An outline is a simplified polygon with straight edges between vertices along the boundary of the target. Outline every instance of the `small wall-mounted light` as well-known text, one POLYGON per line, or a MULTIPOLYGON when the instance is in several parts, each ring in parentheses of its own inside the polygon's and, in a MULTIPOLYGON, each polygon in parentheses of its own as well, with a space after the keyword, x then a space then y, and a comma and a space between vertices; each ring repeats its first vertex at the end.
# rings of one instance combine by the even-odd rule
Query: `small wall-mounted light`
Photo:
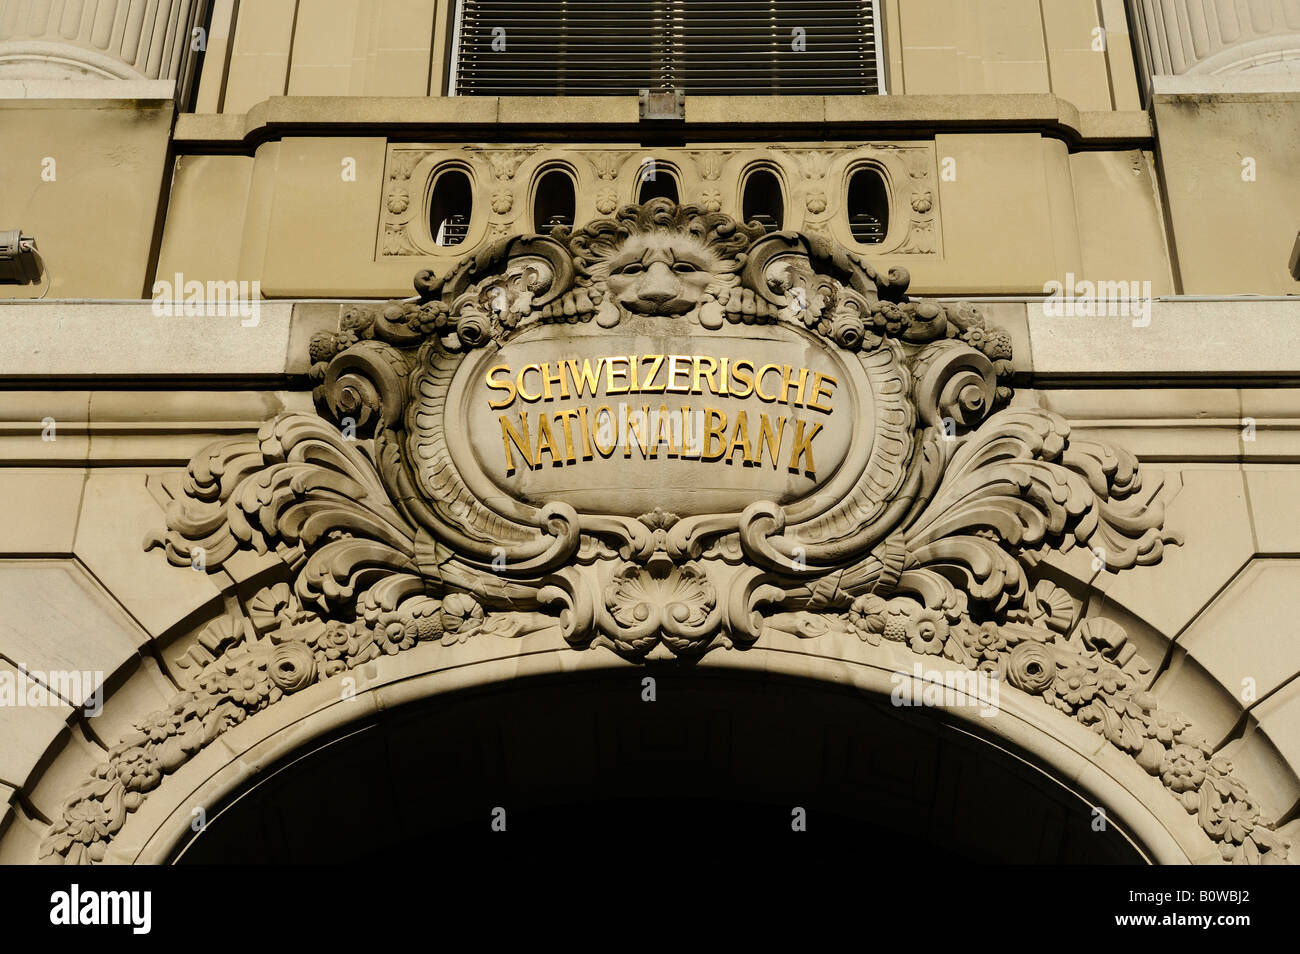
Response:
POLYGON ((1300 234, 1297 234, 1297 238, 1291 253, 1289 265, 1290 272, 1293 278, 1300 282, 1300 234))
POLYGON ((23 234, 22 229, 15 229, 8 232, 0 232, 0 283, 8 285, 34 285, 40 281, 45 269, 41 262, 41 253, 36 250, 36 239, 23 234))

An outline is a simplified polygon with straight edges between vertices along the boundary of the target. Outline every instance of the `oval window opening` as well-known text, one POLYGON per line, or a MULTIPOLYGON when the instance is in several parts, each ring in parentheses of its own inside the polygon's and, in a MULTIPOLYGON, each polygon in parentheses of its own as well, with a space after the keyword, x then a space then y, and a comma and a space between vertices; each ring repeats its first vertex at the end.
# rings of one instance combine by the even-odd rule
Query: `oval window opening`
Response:
POLYGON ((534 231, 548 235, 557 227, 570 227, 574 225, 576 202, 575 190, 572 178, 565 172, 558 170, 552 170, 547 172, 539 179, 534 200, 534 231))
POLYGON ((780 230, 783 225, 784 200, 780 183, 776 175, 767 170, 760 169, 751 172, 746 179, 742 199, 742 207, 743 219, 746 223, 757 222, 769 233, 780 230))
POLYGON ((675 202, 679 201, 679 195, 677 183, 675 176, 662 167, 650 162, 643 166, 640 172, 640 184, 638 194, 638 203, 644 204, 654 198, 665 198, 675 202))
POLYGON ((885 183, 879 172, 866 167, 854 173, 849 182, 847 209, 850 231, 855 241, 862 244, 879 244, 884 240, 889 224, 889 203, 885 183))
POLYGON ((472 187, 468 176, 460 169, 450 169, 439 174, 434 184, 430 212, 431 231, 438 246, 453 246, 461 244, 466 237, 472 212, 472 187))

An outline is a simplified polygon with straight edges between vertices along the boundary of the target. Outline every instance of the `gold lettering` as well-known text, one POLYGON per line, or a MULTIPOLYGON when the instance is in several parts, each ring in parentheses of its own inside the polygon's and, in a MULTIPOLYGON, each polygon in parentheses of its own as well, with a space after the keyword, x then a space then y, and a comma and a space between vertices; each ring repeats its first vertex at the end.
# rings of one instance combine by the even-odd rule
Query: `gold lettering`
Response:
POLYGON ((727 442, 726 435, 727 418, 725 413, 720 410, 706 407, 705 412, 707 420, 705 444, 701 459, 706 461, 720 460, 726 451, 727 442), (712 449, 716 437, 718 444, 716 452, 712 449))
POLYGON ((729 359, 726 357, 722 357, 719 374, 720 389, 718 392, 720 396, 729 396, 728 385, 728 367, 729 359))
MULTIPOLYGON (((789 393, 792 388, 796 388, 795 384, 791 379, 794 368, 786 364, 782 369, 781 403, 790 403, 789 393)), ((797 385, 796 397, 793 403, 802 404, 804 400, 804 389, 808 372, 808 368, 802 368, 799 373, 797 385)))
POLYGON ((641 360, 651 362, 649 371, 643 380, 642 391, 646 393, 655 393, 664 391, 666 385, 651 386, 658 372, 664 361, 664 355, 660 354, 642 356, 641 360))
POLYGON ((515 430, 505 415, 501 415, 500 419, 507 462, 507 476, 514 474, 516 469, 515 461, 511 448, 512 442, 522 455, 531 469, 536 466, 532 452, 528 421, 528 412, 521 410, 520 419, 522 434, 515 430))
POLYGON ((829 405, 820 404, 822 397, 829 398, 833 395, 834 390, 838 383, 836 378, 817 372, 814 378, 812 398, 807 406, 813 409, 826 413, 830 413, 832 409, 829 405), (823 388, 827 382, 830 386, 830 391, 823 388))
POLYGON ((514 402, 516 394, 514 383, 510 380, 508 374, 510 369, 508 365, 496 365, 486 373, 486 384, 489 389, 506 391, 508 396, 500 400, 500 404, 489 397, 489 406, 494 409, 504 409, 514 402), (507 377, 503 380, 496 380, 495 375, 502 371, 507 372, 507 377))
POLYGON ((747 416, 745 411, 741 410, 737 415, 735 427, 731 441, 726 452, 726 461, 729 465, 733 463, 735 449, 741 449, 743 453, 743 459, 746 464, 751 464, 755 463, 748 439, 747 416))
POLYGON ((732 365, 732 376, 734 381, 744 389, 732 388, 732 395, 738 398, 745 398, 750 396, 754 390, 753 363, 747 359, 739 359, 732 365), (747 369, 747 373, 741 376, 742 366, 747 369))
POLYGON ((601 369, 604 363, 605 358, 598 358, 595 367, 592 367, 590 359, 583 359, 581 376, 578 371, 578 359, 568 359, 567 364, 578 398, 588 393, 593 397, 597 394, 601 369))
POLYGON ((540 400, 542 396, 542 392, 530 393, 525 391, 524 382, 526 374, 530 371, 536 371, 541 375, 541 366, 537 364, 530 364, 520 369, 517 378, 517 392, 519 397, 526 402, 532 403, 540 400))
POLYGON ((717 371, 717 360, 711 356, 705 355, 695 355, 694 360, 694 372, 692 393, 703 393, 700 382, 702 378, 707 381, 711 392, 717 394, 718 390, 715 380, 715 375, 717 371))
POLYGON ((565 445, 566 463, 576 463, 571 424, 571 419, 579 414, 578 410, 571 409, 557 412, 556 417, 562 424, 565 445))
POLYGON ((669 355, 668 383, 667 390, 671 392, 690 393, 691 357, 686 355, 669 355), (677 377, 684 372, 686 380, 679 386, 677 382, 677 377))
POLYGON ((542 465, 541 456, 544 451, 551 455, 553 464, 558 465, 562 463, 557 454, 549 418, 547 414, 539 414, 538 425, 538 442, 536 452, 536 468, 542 465))
POLYGON ((587 406, 581 405, 578 409, 579 420, 583 446, 583 460, 591 460, 593 456, 591 440, 591 436, 588 429, 587 406))
POLYGON ((552 384, 559 384, 561 390, 560 397, 568 400, 570 395, 563 365, 557 362, 557 370, 555 375, 551 375, 549 362, 542 365, 542 372, 545 400, 553 400, 552 384))
POLYGON ((761 467, 764 447, 766 446, 774 469, 778 467, 778 458, 783 437, 783 432, 786 421, 784 416, 778 417, 777 430, 773 432, 769 416, 765 412, 761 417, 757 462, 761 467))
POLYGON ((629 376, 629 362, 627 356, 607 357, 605 363, 607 376, 606 385, 606 395, 627 393, 629 389, 628 382, 629 376), (623 378, 624 384, 615 386, 615 375, 623 378), (616 363, 621 364, 622 370, 616 370, 616 363))
POLYGON ((767 364, 760 369, 757 374, 754 386, 754 392, 761 400, 773 403, 777 402, 778 398, 776 394, 769 395, 764 393, 762 389, 763 378, 770 372, 781 373, 781 367, 773 364, 767 364))
POLYGON ((815 467, 811 445, 812 441, 823 427, 822 423, 818 422, 814 423, 806 438, 804 436, 806 422, 802 419, 796 419, 796 429, 790 462, 788 466, 789 472, 798 473, 800 459, 806 455, 807 463, 805 470, 806 477, 815 477, 815 467))

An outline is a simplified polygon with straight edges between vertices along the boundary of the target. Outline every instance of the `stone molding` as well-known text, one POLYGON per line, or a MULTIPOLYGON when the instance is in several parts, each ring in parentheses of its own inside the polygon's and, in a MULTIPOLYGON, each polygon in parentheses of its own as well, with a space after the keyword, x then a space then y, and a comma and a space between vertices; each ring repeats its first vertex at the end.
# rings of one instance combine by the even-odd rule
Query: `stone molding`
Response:
POLYGON ((1295 0, 1140 0, 1140 17, 1145 31, 1151 70, 1157 76, 1192 74, 1238 74, 1258 71, 1300 73, 1300 3, 1295 0))
POLYGON ((189 55, 191 26, 205 0, 45 0, 41 2, 12 1, 6 5, 8 15, 0 19, 0 80, 95 79, 178 80, 189 55))
MULTIPOLYGON (((551 140, 560 129, 569 141, 581 138, 581 130, 591 130, 590 142, 616 140, 641 141, 645 132, 639 123, 636 97, 348 97, 272 96, 242 114, 183 114, 178 119, 173 141, 181 152, 237 149, 251 156, 259 144, 290 135, 328 135, 333 127, 345 126, 350 137, 365 131, 399 140, 500 141, 507 129, 510 141, 531 142, 551 140)), ((697 143, 712 135, 733 142, 741 129, 770 129, 780 141, 854 140, 901 137, 904 133, 932 137, 934 133, 994 127, 1041 132, 1075 145, 1141 148, 1153 142, 1150 116, 1144 111, 1082 111, 1066 100, 1048 93, 1002 94, 793 97, 686 97, 686 116, 682 126, 697 143)))

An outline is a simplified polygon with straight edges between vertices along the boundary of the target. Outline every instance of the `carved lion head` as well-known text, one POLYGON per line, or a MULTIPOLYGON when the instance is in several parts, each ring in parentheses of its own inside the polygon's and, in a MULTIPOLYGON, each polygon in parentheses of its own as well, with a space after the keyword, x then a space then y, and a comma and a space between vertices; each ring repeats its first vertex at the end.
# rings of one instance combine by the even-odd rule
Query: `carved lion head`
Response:
POLYGON ((656 199, 639 206, 623 206, 613 218, 597 220, 566 236, 578 273, 590 283, 606 285, 610 300, 626 313, 677 316, 688 314, 720 289, 737 285, 744 251, 764 233, 761 227, 743 225, 723 213, 708 212, 696 206, 679 206, 668 199, 656 199))

